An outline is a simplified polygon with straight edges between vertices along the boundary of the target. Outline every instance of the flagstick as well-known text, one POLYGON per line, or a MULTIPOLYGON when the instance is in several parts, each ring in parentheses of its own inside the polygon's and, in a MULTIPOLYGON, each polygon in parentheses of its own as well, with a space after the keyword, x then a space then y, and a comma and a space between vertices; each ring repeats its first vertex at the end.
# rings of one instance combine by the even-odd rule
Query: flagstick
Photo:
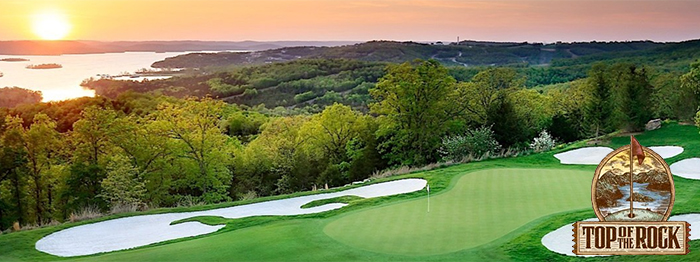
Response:
POLYGON ((430 196, 429 185, 427 186, 428 200, 428 214, 430 211, 430 196))
POLYGON ((634 146, 631 141, 630 148, 630 209, 629 218, 634 218, 633 209, 633 165, 634 161, 633 148, 634 146))

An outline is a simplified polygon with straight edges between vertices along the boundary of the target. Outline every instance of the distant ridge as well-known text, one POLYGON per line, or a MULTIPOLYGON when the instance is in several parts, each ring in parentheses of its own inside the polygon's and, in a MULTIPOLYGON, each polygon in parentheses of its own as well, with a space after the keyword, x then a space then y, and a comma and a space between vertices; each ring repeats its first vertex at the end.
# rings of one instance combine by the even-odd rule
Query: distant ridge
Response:
POLYGON ((468 40, 457 43, 450 43, 444 44, 440 42, 430 43, 386 41, 373 41, 348 45, 327 47, 305 46, 298 46, 250 52, 192 53, 169 58, 156 62, 152 66, 158 68, 198 68, 237 65, 251 65, 289 61, 300 59, 352 59, 373 62, 389 62, 398 63, 420 59, 435 59, 446 65, 463 66, 537 65, 548 65, 554 60, 615 53, 619 55, 630 52, 650 50, 672 44, 647 41, 604 42, 584 42, 566 43, 560 42, 548 44, 523 42, 519 43, 511 42, 484 42, 468 40))
POLYGON ((128 52, 177 52, 200 51, 225 51, 230 50, 255 51, 287 47, 296 46, 338 46, 359 43, 352 41, 271 41, 267 42, 263 41, 116 41, 112 42, 98 41, 67 40, 61 41, 20 40, 18 41, 0 41, 0 55, 50 55, 73 54, 115 53, 128 52))

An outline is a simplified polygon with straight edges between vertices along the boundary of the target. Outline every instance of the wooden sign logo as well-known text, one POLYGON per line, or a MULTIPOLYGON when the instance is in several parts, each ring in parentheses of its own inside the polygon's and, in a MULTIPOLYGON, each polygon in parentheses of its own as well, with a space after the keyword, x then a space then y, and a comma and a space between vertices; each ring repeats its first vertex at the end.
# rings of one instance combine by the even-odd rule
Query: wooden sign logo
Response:
POLYGON ((592 206, 600 222, 578 222, 574 224, 574 253, 578 255, 628 255, 651 254, 685 254, 689 252, 688 245, 689 223, 681 221, 668 222, 675 198, 675 189, 670 169, 662 157, 653 151, 641 145, 631 136, 631 143, 612 152, 603 159, 596 170, 592 185, 592 206))

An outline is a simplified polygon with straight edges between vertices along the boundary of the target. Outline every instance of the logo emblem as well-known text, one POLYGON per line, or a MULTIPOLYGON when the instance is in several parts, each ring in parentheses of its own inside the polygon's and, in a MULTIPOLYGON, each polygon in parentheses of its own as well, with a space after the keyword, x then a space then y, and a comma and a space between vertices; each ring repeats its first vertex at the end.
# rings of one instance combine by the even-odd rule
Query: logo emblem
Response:
POLYGON ((650 149, 640 145, 635 138, 631 136, 631 143, 612 152, 603 159, 596 170, 592 185, 592 206, 600 222, 578 222, 574 224, 574 253, 580 255, 618 255, 661 254, 688 254, 689 223, 681 221, 668 222, 675 198, 675 190, 670 169, 662 157, 650 149))

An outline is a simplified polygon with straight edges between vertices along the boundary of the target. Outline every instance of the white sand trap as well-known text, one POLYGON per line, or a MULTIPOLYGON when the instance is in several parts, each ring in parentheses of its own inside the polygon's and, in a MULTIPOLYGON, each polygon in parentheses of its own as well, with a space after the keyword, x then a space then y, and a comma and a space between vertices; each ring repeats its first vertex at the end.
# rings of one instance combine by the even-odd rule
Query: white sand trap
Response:
MULTIPOLYGON (((569 256, 578 256, 573 253, 573 223, 561 227, 547 234, 542 238, 541 242, 545 247, 551 251, 569 256)), ((691 224, 690 228, 690 232, 695 232, 694 228, 700 227, 700 214, 696 213, 692 214, 674 215, 667 220, 672 221, 685 221, 691 224)), ((691 233, 689 239, 692 240, 700 239, 700 234, 695 234, 691 233)), ((586 221, 598 221, 597 218, 583 220, 586 221)), ((582 257, 591 257, 589 256, 579 256, 582 257)))
MULTIPOLYGON (((541 243, 548 249, 551 251, 569 256, 578 256, 573 253, 573 247, 574 243, 573 238, 573 223, 561 227, 547 234, 541 239, 541 243)), ((583 220, 586 221, 598 221, 597 218, 583 220)), ((584 257, 591 257, 589 256, 581 256, 584 257)))
POLYGON ((664 159, 669 158, 676 156, 680 154, 684 151, 684 148, 677 146, 650 146, 652 147, 647 147, 652 150, 658 154, 664 159))
POLYGON ((678 176, 690 179, 696 179, 696 180, 700 179, 700 158, 688 158, 690 159, 685 159, 677 162, 670 165, 671 173, 678 176))
MULTIPOLYGON (((572 150, 554 155, 558 160, 559 158, 561 164, 573 164, 594 165, 598 165, 613 149, 606 147, 588 147, 572 150)), ((653 146, 648 148, 658 153, 662 158, 669 158, 680 154, 685 150, 681 147, 675 146, 653 146)))
POLYGON ((366 198, 370 198, 408 193, 423 189, 428 181, 421 179, 405 179, 366 186, 333 193, 321 194, 284 199, 231 207, 195 212, 146 215, 122 218, 78 226, 55 232, 39 240, 34 246, 37 250, 61 257, 80 256, 133 248, 175 239, 212 233, 224 227, 223 225, 211 226, 205 225, 198 222, 189 222, 171 226, 170 223, 174 221, 197 216, 219 216, 227 218, 239 218, 266 215, 295 215, 317 213, 340 208, 347 204, 335 203, 302 210, 301 206, 312 201, 350 195, 366 198))
POLYGON ((603 159, 608 154, 614 150, 607 147, 587 147, 585 148, 581 148, 553 155, 558 159, 559 159, 561 164, 573 164, 594 165, 598 165, 603 159))

